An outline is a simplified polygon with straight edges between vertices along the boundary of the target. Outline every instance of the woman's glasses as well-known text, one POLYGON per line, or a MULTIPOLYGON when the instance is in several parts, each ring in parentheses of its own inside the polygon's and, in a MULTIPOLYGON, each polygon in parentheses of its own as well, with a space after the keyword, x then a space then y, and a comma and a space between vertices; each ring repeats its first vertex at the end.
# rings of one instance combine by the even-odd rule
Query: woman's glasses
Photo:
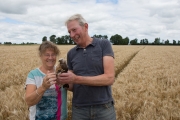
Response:
POLYGON ((45 54, 43 55, 47 58, 52 57, 52 58, 56 57, 56 54, 45 54))

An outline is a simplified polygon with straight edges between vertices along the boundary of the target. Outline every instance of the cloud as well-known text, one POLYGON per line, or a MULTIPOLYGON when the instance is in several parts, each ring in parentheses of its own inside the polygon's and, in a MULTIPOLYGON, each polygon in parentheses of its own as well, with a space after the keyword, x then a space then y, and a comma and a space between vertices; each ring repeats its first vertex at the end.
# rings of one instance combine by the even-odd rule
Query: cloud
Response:
POLYGON ((0 11, 7 14, 25 14, 27 11, 27 2, 23 1, 24 0, 20 1, 17 2, 13 0, 4 0, 6 1, 2 0, 0 2, 1 3, 0 6, 0 11))
POLYGON ((66 27, 64 23, 67 18, 72 15, 78 13, 82 14, 87 21, 89 25, 89 32, 90 36, 101 34, 102 35, 108 35, 109 39, 112 35, 119 34, 124 38, 128 36, 130 40, 137 38, 139 40, 147 38, 151 42, 153 42, 155 38, 159 37, 165 40, 168 39, 172 42, 172 40, 180 40, 179 36, 180 28, 179 26, 180 22, 180 4, 179 0, 135 0, 94 0, 89 1, 79 0, 33 0, 29 1, 19 0, 13 1, 15 0, 0 0, 0 42, 17 42, 15 43, 30 42, 41 43, 43 37, 45 36, 49 37, 54 34, 58 37, 68 34, 66 27))

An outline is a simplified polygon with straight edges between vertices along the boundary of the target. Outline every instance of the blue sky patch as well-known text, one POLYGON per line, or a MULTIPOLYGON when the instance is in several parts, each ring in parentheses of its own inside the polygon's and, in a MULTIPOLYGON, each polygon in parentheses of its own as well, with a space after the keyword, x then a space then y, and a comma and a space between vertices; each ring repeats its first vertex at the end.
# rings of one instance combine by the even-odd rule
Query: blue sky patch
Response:
POLYGON ((4 22, 14 24, 20 24, 24 23, 17 20, 9 18, 5 17, 7 18, 1 19, 0 18, 0 22, 4 22))
POLYGON ((105 3, 110 2, 114 4, 117 4, 118 2, 118 0, 96 0, 96 3, 105 3))

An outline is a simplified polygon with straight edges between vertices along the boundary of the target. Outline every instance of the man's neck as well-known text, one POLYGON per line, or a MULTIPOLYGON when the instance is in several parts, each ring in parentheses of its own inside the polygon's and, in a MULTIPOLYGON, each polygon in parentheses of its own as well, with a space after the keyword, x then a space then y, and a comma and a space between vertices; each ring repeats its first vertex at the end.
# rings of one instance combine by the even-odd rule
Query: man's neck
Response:
POLYGON ((93 39, 94 38, 88 37, 84 40, 86 40, 83 45, 79 45, 83 48, 86 48, 88 45, 92 43, 93 39))

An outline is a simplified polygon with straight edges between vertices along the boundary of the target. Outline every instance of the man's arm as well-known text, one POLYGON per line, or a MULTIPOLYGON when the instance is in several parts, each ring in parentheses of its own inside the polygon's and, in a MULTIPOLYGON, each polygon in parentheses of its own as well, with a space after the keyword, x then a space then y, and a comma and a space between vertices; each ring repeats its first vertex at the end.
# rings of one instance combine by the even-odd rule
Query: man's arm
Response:
POLYGON ((114 58, 111 56, 104 56, 103 58, 104 74, 103 74, 96 76, 78 76, 71 72, 60 74, 58 77, 60 83, 61 81, 64 85, 65 83, 72 84, 80 84, 92 86, 103 86, 112 85, 114 82, 114 74, 115 76, 114 67, 114 58))

